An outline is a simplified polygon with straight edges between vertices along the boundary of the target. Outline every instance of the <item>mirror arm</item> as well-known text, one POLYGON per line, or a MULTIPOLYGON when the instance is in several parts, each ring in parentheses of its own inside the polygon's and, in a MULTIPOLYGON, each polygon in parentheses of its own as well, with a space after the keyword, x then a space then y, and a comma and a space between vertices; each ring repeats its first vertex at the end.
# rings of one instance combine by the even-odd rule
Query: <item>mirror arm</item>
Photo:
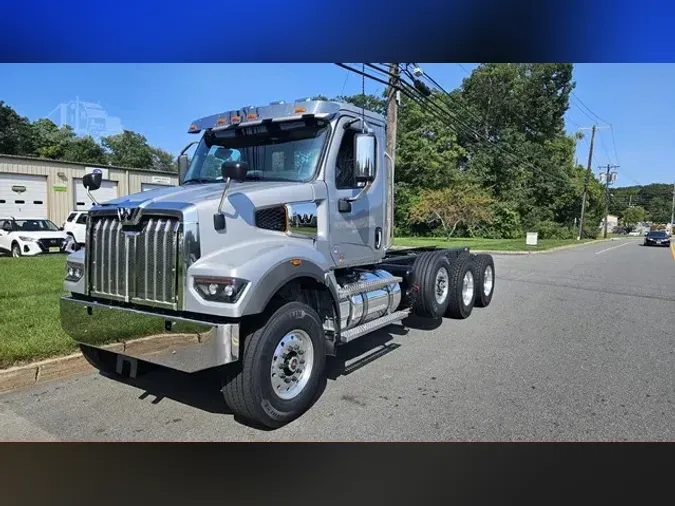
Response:
POLYGON ((89 189, 90 188, 85 187, 86 192, 89 197, 95 205, 100 205, 99 203, 93 196, 89 189))
POLYGON ((179 156, 183 155, 191 146, 198 143, 200 141, 193 141, 189 143, 188 143, 180 153, 179 156))
POLYGON ((226 197, 230 187, 231 182, 231 178, 227 178, 225 182, 225 187, 224 187, 218 207, 218 214, 222 214, 223 213, 222 208, 224 204, 226 197))
POLYGON ((354 197, 345 199, 348 202, 354 202, 362 198, 368 191, 372 185, 372 181, 368 181, 364 186, 359 193, 359 194, 354 197))

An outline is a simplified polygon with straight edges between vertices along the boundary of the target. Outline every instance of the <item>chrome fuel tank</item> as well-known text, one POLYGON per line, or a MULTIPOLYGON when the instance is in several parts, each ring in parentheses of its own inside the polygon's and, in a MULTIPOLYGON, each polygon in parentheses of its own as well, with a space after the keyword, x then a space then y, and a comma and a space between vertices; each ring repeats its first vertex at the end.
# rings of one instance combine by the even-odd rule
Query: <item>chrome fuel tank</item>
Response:
POLYGON ((402 295, 400 286, 392 274, 383 270, 361 271, 357 280, 350 280, 351 284, 343 285, 343 289, 358 284, 374 283, 389 280, 393 281, 383 287, 357 293, 340 302, 341 324, 341 330, 347 330, 383 316, 396 310, 400 304, 402 295))

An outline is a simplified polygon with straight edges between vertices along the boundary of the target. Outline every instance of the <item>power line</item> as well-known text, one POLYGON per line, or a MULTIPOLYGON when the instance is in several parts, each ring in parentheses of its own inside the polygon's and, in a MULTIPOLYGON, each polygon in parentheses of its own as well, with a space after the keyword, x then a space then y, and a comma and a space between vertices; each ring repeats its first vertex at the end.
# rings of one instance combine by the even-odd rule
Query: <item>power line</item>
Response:
MULTIPOLYGON (((535 166, 528 162, 520 160, 512 153, 508 151, 500 145, 490 140, 487 136, 468 126, 462 122, 453 114, 448 110, 432 101, 428 96, 422 96, 417 89, 402 79, 401 82, 417 95, 419 99, 415 101, 421 105, 420 100, 426 102, 427 105, 434 107, 436 111, 448 117, 471 133, 477 141, 489 146, 497 149, 509 157, 511 162, 518 166, 531 168, 539 176, 544 175, 557 182, 567 182, 564 177, 558 174, 549 173, 540 168, 535 166)), ((372 64, 368 64, 368 66, 391 77, 391 74, 386 70, 378 67, 372 64)), ((454 132, 458 134, 457 130, 448 124, 447 126, 454 132)), ((441 88, 445 95, 452 99, 449 93, 441 88)), ((406 72, 411 79, 415 79, 407 69, 406 72)), ((433 82, 437 82, 426 73, 424 74, 433 82)))
POLYGON ((594 112, 578 97, 574 91, 570 91, 571 95, 587 110, 598 120, 602 123, 604 123, 608 125, 612 124, 600 117, 594 112))
POLYGON ((470 76, 471 74, 462 64, 458 63, 456 64, 466 73, 470 76))

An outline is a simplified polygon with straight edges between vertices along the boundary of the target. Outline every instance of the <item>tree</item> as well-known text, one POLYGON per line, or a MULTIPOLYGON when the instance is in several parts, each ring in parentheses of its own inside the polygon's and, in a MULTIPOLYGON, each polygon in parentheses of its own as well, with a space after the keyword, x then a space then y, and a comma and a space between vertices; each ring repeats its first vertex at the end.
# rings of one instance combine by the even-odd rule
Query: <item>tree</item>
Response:
POLYGON ((152 166, 152 170, 162 171, 169 172, 177 172, 178 168, 174 156, 170 153, 159 148, 151 148, 153 159, 152 166))
POLYGON ((31 125, 31 136, 32 134, 35 153, 38 157, 59 160, 66 160, 65 154, 69 147, 77 138, 75 133, 71 126, 66 125, 60 128, 50 120, 45 118, 34 121, 31 125))
POLYGON ((15 110, 0 100, 0 153, 4 154, 30 156, 34 154, 34 148, 32 140, 30 123, 28 119, 17 114, 15 110))
POLYGON ((107 150, 110 163, 115 166, 146 169, 152 169, 153 165, 156 161, 156 155, 148 144, 146 138, 142 135, 129 130, 124 130, 122 133, 102 138, 103 147, 107 150))
POLYGON ((491 206, 494 202, 488 192, 473 183, 460 182, 444 189, 427 189, 422 191, 419 199, 410 207, 410 221, 417 223, 438 224, 446 237, 451 237, 457 228, 461 224, 470 229, 481 223, 489 222, 492 217, 491 206))
POLYGON ((104 148, 100 145, 90 136, 86 136, 72 139, 66 146, 63 153, 62 159, 67 161, 92 164, 103 165, 108 163, 107 157, 104 148))
POLYGON ((638 222, 646 221, 647 217, 647 211, 643 207, 639 206, 631 206, 623 210, 620 215, 621 225, 632 231, 632 230, 638 222))

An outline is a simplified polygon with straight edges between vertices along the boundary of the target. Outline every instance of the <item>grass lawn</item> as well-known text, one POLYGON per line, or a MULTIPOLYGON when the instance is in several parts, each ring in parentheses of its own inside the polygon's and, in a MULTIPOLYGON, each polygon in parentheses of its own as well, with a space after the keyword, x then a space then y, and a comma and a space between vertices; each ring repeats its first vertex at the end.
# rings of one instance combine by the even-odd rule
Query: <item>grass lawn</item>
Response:
POLYGON ((20 362, 67 354, 77 349, 76 343, 61 329, 59 309, 59 298, 63 292, 62 288, 65 271, 65 255, 13 258, 5 256, 0 258, 0 368, 5 368, 20 362))
POLYGON ((527 246, 525 243, 525 238, 517 239, 491 239, 469 238, 457 238, 448 240, 441 238, 396 238, 393 245, 408 247, 422 246, 457 247, 467 246, 474 250, 503 251, 530 251, 545 250, 561 246, 576 244, 582 242, 589 242, 589 240, 576 241, 576 239, 562 240, 555 239, 543 240, 539 240, 537 246, 527 246))

